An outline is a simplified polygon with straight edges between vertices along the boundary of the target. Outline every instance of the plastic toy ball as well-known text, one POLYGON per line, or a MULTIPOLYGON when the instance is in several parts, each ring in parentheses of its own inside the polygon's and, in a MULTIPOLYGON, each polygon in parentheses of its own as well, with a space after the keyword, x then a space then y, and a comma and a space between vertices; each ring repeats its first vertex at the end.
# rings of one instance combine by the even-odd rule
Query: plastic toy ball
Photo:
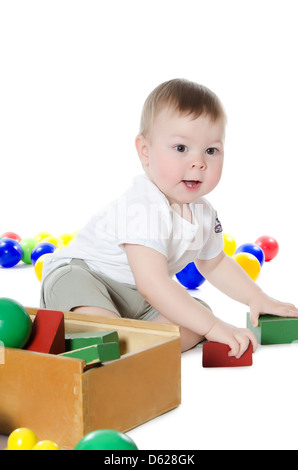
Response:
POLYGON ((181 284, 185 287, 189 289, 195 289, 197 288, 205 282, 205 279, 200 273, 193 262, 191 263, 190 263, 178 273, 176 273, 176 277, 181 284))
POLYGON ((3 238, 0 242, 0 266, 4 267, 5 268, 9 268, 14 266, 19 263, 22 257, 22 249, 19 243, 15 240, 7 238, 3 238))
POLYGON ((71 240, 73 239, 73 235, 68 233, 63 233, 65 234, 62 234, 58 237, 57 238, 62 241, 63 245, 68 245, 71 240))
POLYGON ((35 246, 36 247, 32 250, 31 257, 31 262, 33 266, 34 266, 39 257, 43 255, 43 254, 52 253, 56 250, 57 247, 54 244, 45 242, 42 242, 35 246))
POLYGON ((138 450, 137 446, 131 438, 125 434, 118 431, 107 429, 103 429, 101 430, 97 430, 90 433, 83 437, 77 444, 73 450, 138 450))
POLYGON ((62 240, 57 237, 51 236, 47 236, 49 237, 45 237, 42 241, 44 243, 51 243, 58 247, 62 246, 63 244, 62 240))
POLYGON ((260 236, 255 242, 257 245, 261 247, 265 255, 265 262, 268 262, 275 258, 278 253, 279 249, 279 247, 278 243, 273 237, 269 236, 260 236))
POLYGON ((7 446, 8 450, 30 450, 35 446, 38 441, 38 439, 35 433, 31 430, 27 428, 23 427, 24 428, 19 428, 15 430, 10 434, 8 438, 8 442, 7 446))
POLYGON ((6 232, 2 234, 1 233, 1 238, 8 238, 18 241, 16 242, 20 242, 21 241, 21 237, 17 234, 14 232, 6 232))
POLYGON ((0 339, 4 344, 5 347, 16 348, 22 348, 28 340, 31 333, 32 323, 29 314, 21 304, 9 298, 0 298, 0 339))
POLYGON ((48 440, 44 440, 36 443, 32 450, 60 450, 60 448, 55 442, 48 440))
POLYGON ((256 281, 260 274, 261 268, 261 266, 257 258, 253 255, 249 253, 245 253, 241 252, 243 253, 238 253, 232 256, 232 257, 244 270, 251 278, 252 280, 256 281))
POLYGON ((230 235, 226 233, 223 233, 224 245, 223 251, 229 256, 231 256, 235 253, 237 245, 235 239, 230 235))
POLYGON ((47 255, 48 254, 43 254, 45 255, 40 256, 37 260, 34 266, 34 270, 37 278, 41 283, 42 277, 42 273, 44 260, 47 255))
POLYGON ((32 251, 38 243, 38 242, 36 239, 32 238, 25 238, 20 241, 20 245, 22 249, 22 261, 26 264, 31 264, 31 255, 32 251))
POLYGON ((44 240, 43 239, 47 237, 52 236, 52 234, 48 232, 40 232, 35 235, 34 236, 34 237, 39 243, 44 240))
POLYGON ((236 253, 236 254, 239 253, 243 252, 252 254, 253 255, 257 258, 261 266, 264 264, 265 256, 265 255, 262 249, 259 245, 252 243, 245 243, 237 248, 236 253))

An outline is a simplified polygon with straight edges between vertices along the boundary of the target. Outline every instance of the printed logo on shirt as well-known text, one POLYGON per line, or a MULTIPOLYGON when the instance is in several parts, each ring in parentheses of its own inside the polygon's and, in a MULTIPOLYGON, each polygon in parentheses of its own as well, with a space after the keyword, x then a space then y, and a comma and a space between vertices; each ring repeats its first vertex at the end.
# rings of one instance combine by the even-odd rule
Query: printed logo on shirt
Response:
POLYGON ((223 230, 221 223, 219 220, 217 216, 216 216, 214 229, 215 233, 221 233, 223 230))

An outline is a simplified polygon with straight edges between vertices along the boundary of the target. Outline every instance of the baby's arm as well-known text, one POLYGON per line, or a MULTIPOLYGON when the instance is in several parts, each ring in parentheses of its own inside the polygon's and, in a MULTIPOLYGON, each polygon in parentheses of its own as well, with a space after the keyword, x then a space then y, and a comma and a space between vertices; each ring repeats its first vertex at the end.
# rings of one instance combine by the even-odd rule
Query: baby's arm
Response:
POLYGON ((250 317, 251 321, 254 326, 258 326, 258 318, 261 313, 271 314, 281 316, 298 317, 298 309, 292 304, 281 302, 270 297, 264 293, 261 289, 246 273, 239 265, 236 261, 222 252, 222 253, 215 258, 210 260, 196 260, 196 265, 201 274, 212 284, 230 297, 250 307, 250 317))
POLYGON ((149 303, 165 317, 174 323, 185 327, 210 340, 221 342, 229 345, 231 349, 230 354, 239 358, 246 350, 250 340, 255 351, 257 346, 257 342, 253 333, 245 329, 240 329, 221 321, 207 308, 202 305, 189 295, 181 285, 169 277, 167 262, 166 257, 160 253, 150 248, 139 245, 126 244, 125 249, 135 280, 137 289, 149 303))

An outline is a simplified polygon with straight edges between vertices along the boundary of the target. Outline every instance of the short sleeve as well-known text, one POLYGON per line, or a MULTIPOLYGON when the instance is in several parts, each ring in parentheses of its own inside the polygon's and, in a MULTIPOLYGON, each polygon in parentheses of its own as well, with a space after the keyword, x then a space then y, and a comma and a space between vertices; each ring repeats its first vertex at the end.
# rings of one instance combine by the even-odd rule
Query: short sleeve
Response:
POLYGON ((213 207, 208 203, 204 208, 203 223, 204 226, 203 231, 203 244, 197 256, 198 259, 206 260, 214 258, 220 254, 224 247, 223 232, 222 226, 217 214, 213 207))

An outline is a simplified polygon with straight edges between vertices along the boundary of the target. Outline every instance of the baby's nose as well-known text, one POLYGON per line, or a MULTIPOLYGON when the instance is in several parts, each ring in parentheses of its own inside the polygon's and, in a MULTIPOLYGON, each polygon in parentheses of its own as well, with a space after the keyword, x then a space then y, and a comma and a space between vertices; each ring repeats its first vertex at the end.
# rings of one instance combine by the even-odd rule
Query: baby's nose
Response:
POLYGON ((191 168, 196 168, 196 167, 200 169, 201 170, 207 169, 205 168, 207 167, 205 161, 202 159, 198 159, 194 161, 192 161, 191 166, 191 168))

